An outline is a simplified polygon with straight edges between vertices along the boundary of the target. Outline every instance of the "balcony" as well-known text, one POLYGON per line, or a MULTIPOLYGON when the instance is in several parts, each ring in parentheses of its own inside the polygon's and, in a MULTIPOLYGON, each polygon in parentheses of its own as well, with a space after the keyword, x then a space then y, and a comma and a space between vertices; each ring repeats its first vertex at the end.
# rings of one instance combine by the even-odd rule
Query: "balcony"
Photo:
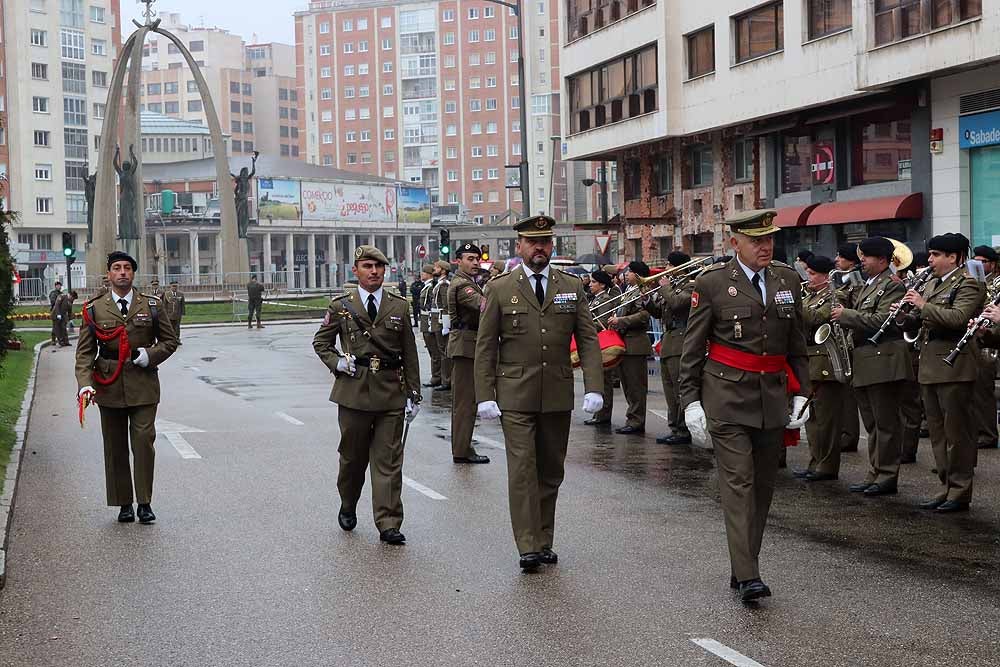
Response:
POLYGON ((420 67, 401 69, 401 77, 404 79, 410 78, 431 77, 435 77, 437 74, 437 70, 436 66, 430 66, 426 67, 420 67))

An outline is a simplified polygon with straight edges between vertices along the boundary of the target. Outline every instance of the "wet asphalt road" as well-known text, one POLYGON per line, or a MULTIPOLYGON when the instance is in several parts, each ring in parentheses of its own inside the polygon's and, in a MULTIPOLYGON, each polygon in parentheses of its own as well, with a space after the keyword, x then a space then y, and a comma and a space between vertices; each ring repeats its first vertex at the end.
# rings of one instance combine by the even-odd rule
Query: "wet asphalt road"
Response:
MULTIPOLYGON (((763 575, 777 596, 751 609, 738 603, 728 589, 729 566, 712 454, 654 444, 665 422, 650 413, 646 437, 618 436, 582 425, 584 414, 575 415, 554 545, 561 563, 530 576, 519 572, 508 519, 502 435, 496 423, 480 425, 478 450, 494 459, 488 466, 458 467, 450 462, 448 404, 440 394, 429 395, 409 437, 403 474, 443 500, 404 486, 406 547, 380 545, 367 494, 359 507, 359 528, 347 535, 336 526, 336 407, 327 401, 331 377, 311 351, 312 324, 263 329, 188 329, 179 352, 163 367, 154 526, 115 523, 116 509, 105 507, 98 414, 91 409, 85 431, 76 424, 71 350, 43 354, 11 537, 7 586, 0 594, 0 666, 192 665, 727 665, 691 640, 711 638, 764 665, 1000 665, 1000 450, 981 454, 973 512, 959 517, 930 516, 913 507, 935 489, 929 445, 923 442, 918 464, 905 467, 897 497, 873 500, 846 493, 846 485, 861 476, 861 454, 846 454, 840 482, 806 486, 782 472, 762 555, 763 575), (202 458, 181 458, 185 442, 202 458)), ((804 446, 790 451, 791 466, 805 464, 804 446)), ((655 393, 649 408, 663 411, 662 395, 655 393)), ((623 422, 624 401, 618 393, 616 422, 623 422)))

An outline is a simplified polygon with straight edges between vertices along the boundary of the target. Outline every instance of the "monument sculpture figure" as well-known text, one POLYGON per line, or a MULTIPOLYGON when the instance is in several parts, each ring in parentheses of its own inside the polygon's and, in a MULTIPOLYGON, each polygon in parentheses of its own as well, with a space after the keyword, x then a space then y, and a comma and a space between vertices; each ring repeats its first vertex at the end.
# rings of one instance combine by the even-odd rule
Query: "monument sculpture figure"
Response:
POLYGON ((120 181, 119 212, 119 239, 140 239, 140 225, 136 218, 137 181, 136 174, 138 167, 138 160, 134 151, 134 145, 129 145, 131 161, 121 162, 120 147, 116 147, 113 164, 120 181))
POLYGON ((83 176, 85 197, 87 208, 87 243, 93 243, 93 238, 94 205, 97 181, 97 173, 89 174, 89 165, 85 164, 87 175, 83 176))
POLYGON ((239 238, 247 238, 247 233, 250 219, 249 204, 248 199, 251 193, 250 181, 255 176, 256 162, 259 155, 259 151, 254 151, 252 159, 252 169, 248 171, 246 167, 241 168, 239 175, 231 174, 234 180, 234 192, 237 222, 238 234, 239 238))

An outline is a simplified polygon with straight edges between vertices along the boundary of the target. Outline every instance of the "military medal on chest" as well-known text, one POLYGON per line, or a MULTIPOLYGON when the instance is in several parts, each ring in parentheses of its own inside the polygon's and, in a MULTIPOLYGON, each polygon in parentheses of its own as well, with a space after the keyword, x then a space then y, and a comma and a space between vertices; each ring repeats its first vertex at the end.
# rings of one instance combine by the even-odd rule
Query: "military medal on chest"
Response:
POLYGON ((734 324, 734 338, 738 340, 743 338, 742 323, 737 320, 734 324))

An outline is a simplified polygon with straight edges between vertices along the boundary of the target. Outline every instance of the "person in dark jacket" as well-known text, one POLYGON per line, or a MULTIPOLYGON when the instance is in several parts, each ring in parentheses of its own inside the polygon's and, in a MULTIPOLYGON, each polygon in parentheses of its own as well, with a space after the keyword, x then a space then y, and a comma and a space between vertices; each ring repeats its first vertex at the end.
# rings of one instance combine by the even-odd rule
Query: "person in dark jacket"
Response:
POLYGON ((419 318, 421 310, 420 305, 420 295, 424 285, 423 281, 418 277, 409 287, 411 297, 411 308, 413 316, 413 326, 419 326, 419 318))

